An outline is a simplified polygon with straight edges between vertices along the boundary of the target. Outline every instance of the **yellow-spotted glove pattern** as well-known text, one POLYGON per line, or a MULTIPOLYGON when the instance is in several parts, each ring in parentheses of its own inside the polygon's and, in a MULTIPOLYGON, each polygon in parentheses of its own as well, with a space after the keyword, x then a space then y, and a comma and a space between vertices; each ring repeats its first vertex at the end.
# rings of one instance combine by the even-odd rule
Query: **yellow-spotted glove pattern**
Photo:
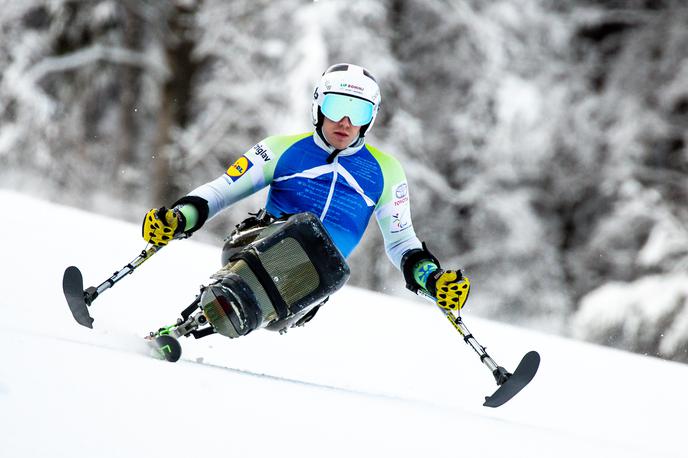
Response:
POLYGON ((158 209, 152 209, 145 215, 142 227, 142 236, 148 242, 158 246, 164 246, 171 240, 182 233, 185 227, 185 219, 182 213, 174 209, 169 209, 162 207, 158 209))
POLYGON ((460 270, 447 270, 437 269, 428 276, 426 285, 427 289, 436 299, 438 306, 446 310, 456 311, 460 311, 464 305, 468 297, 470 289, 470 282, 467 278, 463 276, 460 270))

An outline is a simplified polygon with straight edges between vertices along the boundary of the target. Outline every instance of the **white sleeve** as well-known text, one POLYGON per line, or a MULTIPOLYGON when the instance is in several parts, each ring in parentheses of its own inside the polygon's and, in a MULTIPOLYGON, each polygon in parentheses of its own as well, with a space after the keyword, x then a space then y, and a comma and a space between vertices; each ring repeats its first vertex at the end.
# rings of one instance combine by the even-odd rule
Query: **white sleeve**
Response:
POLYGON ((223 209, 240 200, 235 192, 233 192, 232 181, 225 173, 213 181, 202 185, 190 192, 188 195, 200 197, 204 199, 208 202, 208 219, 210 219, 219 213, 223 209))
POLYGON ((269 137, 255 145, 247 152, 236 160, 223 175, 212 181, 198 187, 189 193, 188 196, 195 196, 205 199, 208 204, 208 220, 224 209, 270 184, 272 180, 278 156, 273 151, 270 146, 271 139, 279 137, 269 137))
POLYGON ((410 201, 408 193, 408 186, 404 175, 398 183, 392 183, 389 190, 384 192, 383 197, 390 196, 381 200, 375 212, 376 219, 383 235, 387 256, 397 269, 401 270, 401 259, 406 252, 412 249, 422 249, 422 244, 416 235, 412 223, 410 212, 410 201))

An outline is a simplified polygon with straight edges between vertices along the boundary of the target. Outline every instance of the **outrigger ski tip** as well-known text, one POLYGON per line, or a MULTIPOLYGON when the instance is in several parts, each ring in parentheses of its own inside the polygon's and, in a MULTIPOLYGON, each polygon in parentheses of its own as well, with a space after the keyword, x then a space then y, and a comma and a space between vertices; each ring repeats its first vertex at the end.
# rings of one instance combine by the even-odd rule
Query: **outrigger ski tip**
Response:
POLYGON ((83 290, 83 278, 79 269, 74 266, 70 266, 65 270, 63 278, 63 291, 72 314, 75 320, 81 325, 92 329, 94 319, 89 314, 87 301, 89 297, 87 292, 83 290))
POLYGON ((94 319, 90 316, 88 308, 96 298, 106 290, 110 288, 126 276, 130 274, 144 262, 163 247, 154 245, 141 252, 136 258, 119 270, 115 272, 112 276, 96 287, 92 286, 84 290, 83 287, 83 278, 79 269, 75 266, 71 266, 66 269, 63 276, 63 291, 73 316, 78 323, 85 327, 92 328, 94 319))
POLYGON ((493 374, 499 387, 493 395, 486 397, 483 406, 495 408, 501 406, 512 398, 522 390, 535 376, 539 367, 540 361, 540 355, 535 351, 529 351, 522 359, 513 374, 510 374, 501 366, 496 369, 493 374))
MULTIPOLYGON (((504 367, 498 365, 488 354, 485 347, 480 344, 466 326, 461 317, 444 308, 438 306, 438 308, 463 338, 464 342, 472 348, 480 358, 481 362, 489 369, 499 387, 493 395, 485 397, 484 407, 499 407, 511 399, 523 389, 536 375, 540 362, 540 355, 535 351, 528 352, 522 359, 513 374, 509 373, 504 367)), ((420 288, 415 293, 437 304, 435 297, 420 288)))

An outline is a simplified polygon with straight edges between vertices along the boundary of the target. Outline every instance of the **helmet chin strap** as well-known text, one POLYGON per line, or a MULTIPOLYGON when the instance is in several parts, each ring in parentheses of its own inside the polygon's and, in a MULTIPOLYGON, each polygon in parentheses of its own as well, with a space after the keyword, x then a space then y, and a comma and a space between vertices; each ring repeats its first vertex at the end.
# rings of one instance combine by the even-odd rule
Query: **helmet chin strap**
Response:
POLYGON ((327 157, 326 162, 329 164, 333 162, 335 158, 342 150, 336 149, 327 157))

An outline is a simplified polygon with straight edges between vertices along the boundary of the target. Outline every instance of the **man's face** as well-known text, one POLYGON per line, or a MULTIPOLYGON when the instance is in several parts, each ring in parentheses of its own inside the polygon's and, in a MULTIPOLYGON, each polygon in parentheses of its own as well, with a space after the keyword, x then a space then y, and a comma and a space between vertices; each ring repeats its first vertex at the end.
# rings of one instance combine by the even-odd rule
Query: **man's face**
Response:
POLYGON ((335 122, 324 116, 324 120, 322 128, 323 133, 328 142, 336 149, 343 149, 349 146, 354 140, 358 138, 361 126, 353 126, 350 121, 349 117, 344 116, 340 121, 335 122))

